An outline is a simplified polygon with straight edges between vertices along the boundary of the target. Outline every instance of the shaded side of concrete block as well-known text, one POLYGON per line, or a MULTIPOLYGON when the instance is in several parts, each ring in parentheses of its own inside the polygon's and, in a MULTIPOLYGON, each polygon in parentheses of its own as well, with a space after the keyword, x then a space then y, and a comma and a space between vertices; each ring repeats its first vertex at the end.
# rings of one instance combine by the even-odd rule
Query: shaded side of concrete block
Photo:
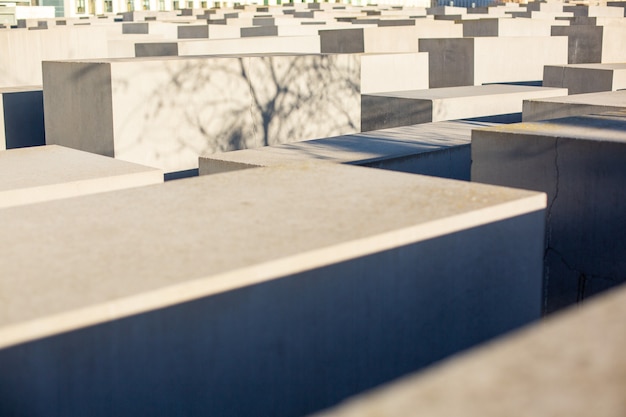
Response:
POLYGON ((370 95, 365 94, 361 96, 361 132, 377 130, 401 126, 405 126, 422 123, 428 123, 433 121, 432 117, 433 105, 432 100, 428 100, 410 99, 398 97, 389 97, 370 95))
POLYGON ((0 128, 3 130, 0 133, 0 140, 4 138, 2 145, 6 149, 45 145, 44 117, 43 108, 43 90, 29 90, 27 91, 0 92, 0 111, 2 114, 0 117, 0 128))
POLYGON ((621 113, 614 116, 584 116, 474 130, 472 134, 472 181, 481 182, 546 192, 548 196, 545 265, 544 311, 551 312, 581 301, 607 288, 624 282, 626 278, 623 273, 626 267, 625 248, 622 237, 626 232, 626 224, 621 220, 626 209, 626 197, 619 191, 625 174, 623 161, 626 156, 626 115, 621 113))

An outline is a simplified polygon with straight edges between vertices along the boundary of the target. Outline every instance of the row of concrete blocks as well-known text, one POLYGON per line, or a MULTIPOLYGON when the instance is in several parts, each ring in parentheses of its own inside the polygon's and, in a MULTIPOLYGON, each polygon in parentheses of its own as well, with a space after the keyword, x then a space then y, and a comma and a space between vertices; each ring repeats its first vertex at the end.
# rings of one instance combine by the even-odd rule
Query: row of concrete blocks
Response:
POLYGON ((45 31, 0 30, 0 47, 6 45, 7 54, 0 58, 0 72, 4 73, 0 83, 0 87, 41 84, 41 60, 68 59, 112 58, 163 55, 190 55, 247 53, 258 51, 261 43, 264 52, 285 53, 431 52, 430 67, 430 88, 509 81, 538 81, 544 65, 555 64, 625 62, 626 58, 622 45, 626 29, 623 17, 611 22, 575 24, 566 20, 515 18, 493 18, 464 21, 456 25, 454 21, 423 19, 414 19, 411 26, 378 27, 379 24, 327 22, 323 25, 303 25, 278 22, 271 26, 264 25, 273 17, 230 19, 233 23, 222 25, 199 24, 192 21, 170 23, 163 21, 128 23, 103 22, 90 26, 61 26, 45 31), (15 51, 30 50, 29 57, 19 56, 15 51), (464 72, 453 71, 458 65, 466 68, 464 72), (489 65, 492 61, 497 65, 489 72, 489 65), (505 37, 507 40, 493 40, 494 37, 505 37), (500 74, 501 79, 493 79, 495 74, 500 74), (201 37, 206 39, 177 39, 201 37), (530 38, 521 41, 518 37, 530 38), (540 43, 544 48, 535 48, 540 43))
MULTIPOLYGON (((626 113, 482 128, 472 132, 472 179, 545 191, 549 201, 541 193, 354 167, 306 162, 195 178, 146 187, 71 198, 76 195, 107 191, 100 177, 111 175, 119 188, 161 181, 159 171, 54 146, 8 151, 0 155, 7 170, 4 201, 17 197, 17 207, 2 209, 3 316, 0 331, 2 414, 59 415, 160 413, 167 415, 182 409, 220 415, 302 415, 333 404, 347 396, 422 367, 445 356, 536 319, 540 313, 542 288, 554 308, 620 282, 623 227, 619 221, 626 202, 620 196, 626 113), (28 194, 53 200, 39 205, 23 199, 28 194)), ((600 368, 609 376, 624 368, 620 356, 616 365, 600 368)), ((622 341, 619 331, 611 350, 617 352, 622 341)), ((454 123, 439 123, 446 129, 464 129, 454 123)), ((511 349, 528 346, 523 336, 511 349)), ((552 330, 539 331, 547 344, 552 330)), ((572 332, 574 317, 562 330, 572 332)))
POLYGON ((624 64, 549 66, 545 68, 544 83, 558 88, 506 85, 491 85, 423 90, 428 80, 410 76, 412 69, 426 60, 426 55, 410 54, 275 57, 158 59, 93 62, 47 62, 45 130, 42 91, 34 87, 1 90, 2 122, 0 146, 10 148, 45 143, 44 129, 49 143, 55 143, 161 168, 168 172, 174 172, 197 169, 198 156, 207 153, 299 140, 312 139, 428 122, 520 113, 525 99, 523 118, 528 121, 579 114, 588 105, 596 111, 623 108, 622 95, 580 95, 563 98, 569 90, 614 90, 626 87, 624 64), (383 69, 392 65, 399 78, 385 78, 383 69), (307 97, 306 106, 284 99, 290 96, 307 97), (402 89, 402 86, 413 90, 370 94, 360 93, 402 89), (266 82, 267 77, 276 79, 276 85, 270 87, 266 82), (554 97, 554 104, 547 104, 546 97, 554 97), (223 91, 222 85, 230 85, 229 91, 223 91))

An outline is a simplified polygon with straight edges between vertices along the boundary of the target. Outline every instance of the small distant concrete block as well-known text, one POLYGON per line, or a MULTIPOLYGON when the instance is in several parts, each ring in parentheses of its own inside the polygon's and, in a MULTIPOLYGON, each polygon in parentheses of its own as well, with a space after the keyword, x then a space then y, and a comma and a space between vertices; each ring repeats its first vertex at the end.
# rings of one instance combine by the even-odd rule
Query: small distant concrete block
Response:
POLYGON ((207 39, 209 36, 209 29, 208 25, 182 25, 178 27, 178 39, 199 39, 203 38, 207 39))
POLYGON ((521 82, 537 81, 542 79, 544 65, 565 65, 567 61, 567 38, 563 36, 557 37, 529 36, 525 37, 487 37, 465 38, 435 39, 419 39, 420 52, 429 52, 429 72, 430 88, 476 85, 488 83, 521 82))
POLYGON ((462 36, 462 27, 451 22, 423 21, 419 25, 405 26, 375 27, 347 29, 319 30, 322 53, 379 53, 402 52, 419 52, 419 38, 442 38, 462 36))
POLYGON ((361 96, 361 131, 367 131, 423 123, 509 114, 522 112, 523 100, 532 98, 555 97, 566 95, 568 90, 561 88, 554 88, 497 84, 491 85, 456 87, 411 91, 401 91, 373 94, 365 94, 361 96))
POLYGON ((122 23, 122 34, 149 34, 149 23, 141 22, 134 22, 132 23, 122 23))
POLYGON ((624 385, 626 337, 623 327, 626 317, 626 288, 622 288, 582 306, 501 339, 484 347, 480 347, 434 366, 427 372, 417 373, 372 391, 353 398, 334 408, 315 415, 315 417, 354 417, 361 416, 446 417, 455 415, 474 416, 510 416, 520 413, 520 405, 524 404, 524 414, 540 417, 560 416, 581 417, 592 415, 599 417, 620 417, 624 415, 624 385), (531 397, 541 401, 527 401, 531 397))
POLYGON ((154 184, 163 182, 163 174, 160 170, 55 145, 0 151, 0 208, 11 207, 78 196, 154 184))
POLYGON ((622 91, 615 91, 595 93, 579 94, 567 96, 551 98, 524 100, 523 107, 523 121, 527 122, 582 115, 587 114, 614 111, 626 110, 626 90, 622 91))
POLYGON ((281 416, 306 415, 539 318, 545 200, 543 193, 335 164, 307 163, 192 178, 163 184, 2 210, 0 217, 0 295, 0 399, 0 415, 92 416, 180 414, 281 416))
POLYGON ((241 28, 241 37, 248 37, 269 36, 278 36, 278 26, 257 26, 255 27, 241 28))
POLYGON ((608 63, 604 64, 585 64, 563 65, 557 66, 549 65, 544 68, 543 85, 549 87, 562 87, 567 88, 570 94, 577 94, 608 91, 612 91, 626 89, 626 63, 608 63))
POLYGON ((566 21, 561 22, 557 21, 538 19, 522 19, 500 18, 485 18, 477 20, 466 20, 461 22, 463 29, 463 37, 483 37, 487 36, 496 37, 535 36, 551 36, 551 30, 553 25, 568 25, 566 21))
POLYGON ((26 86, 28 87, 4 88, 0 88, 0 150, 32 146, 36 146, 45 144, 43 103, 43 92, 41 86, 26 86))
POLYGON ((177 57, 130 59, 110 59, 87 61, 47 61, 43 62, 46 143, 66 146, 162 169, 167 173, 197 169, 199 155, 217 151, 233 150, 286 142, 355 133, 360 127, 360 55, 257 55, 237 57, 177 57))
POLYGON ((581 116, 537 122, 524 123, 474 130, 472 134, 472 181, 542 191, 548 193, 545 264, 544 307, 546 312, 551 312, 583 300, 592 295, 625 281, 626 254, 626 223, 623 216, 626 211, 626 196, 623 192, 623 180, 626 175, 626 112, 611 114, 581 116))
POLYGON ((179 56, 178 43, 176 42, 138 42, 134 44, 134 57, 154 57, 175 56, 179 56))
POLYGON ((454 121, 448 122, 429 123, 321 139, 297 142, 273 146, 214 154, 200 157, 199 164, 199 175, 206 175, 258 167, 290 164, 313 160, 319 160, 448 178, 468 181, 470 177, 470 142, 472 129, 493 125, 488 123, 454 121))

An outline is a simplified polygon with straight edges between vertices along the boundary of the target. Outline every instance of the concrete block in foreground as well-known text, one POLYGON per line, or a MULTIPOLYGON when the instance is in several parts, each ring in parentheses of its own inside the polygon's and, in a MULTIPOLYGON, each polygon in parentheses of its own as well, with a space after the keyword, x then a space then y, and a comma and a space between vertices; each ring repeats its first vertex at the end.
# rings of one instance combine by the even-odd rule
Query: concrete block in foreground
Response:
POLYGON ((626 233, 626 224, 623 220, 626 209, 626 198, 622 191, 623 179, 626 174, 626 112, 591 115, 478 129, 472 131, 472 181, 547 192, 548 196, 546 236, 544 306, 547 313, 575 303, 624 281, 626 244, 623 238, 626 233))
POLYGON ((236 57, 177 57, 84 61, 44 62, 44 92, 46 137, 47 143, 58 144, 163 169, 166 173, 196 169, 199 155, 217 151, 233 150, 299 140, 358 132, 360 124, 360 57, 356 55, 257 55, 236 57))
POLYGON ((158 185, 2 210, 0 244, 2 310, 0 314, 0 415, 170 415, 177 414, 294 416, 310 413, 540 317, 540 303, 545 195, 541 193, 336 164, 303 164, 192 178, 158 185))
POLYGON ((160 170, 55 145, 0 151, 0 208, 10 207, 77 196, 159 183, 163 181, 163 174, 160 170))
POLYGON ((553 88, 497 84, 492 85, 452 87, 412 91, 399 91, 371 94, 365 94, 361 96, 361 131, 367 131, 423 123, 517 113, 521 113, 524 99, 551 97, 566 95, 568 90, 561 88, 553 88))
POLYGON ((30 146, 36 146, 45 144, 43 102, 43 94, 41 86, 11 87, 0 88, 0 150, 25 147, 30 146))
POLYGON ((460 121, 421 124, 335 137, 236 151, 201 156, 199 162, 199 175, 213 174, 257 167, 281 165, 317 160, 378 168, 462 180, 470 180, 470 142, 472 129, 492 125, 488 123, 460 121))
POLYGON ((490 417, 531 415, 537 417, 564 415, 575 417, 597 416, 602 417, 620 417, 626 414, 626 404, 624 400, 626 363, 623 353, 626 348, 626 332, 622 329, 626 317, 626 288, 622 287, 605 296, 555 317, 436 366, 421 374, 415 374, 350 400, 336 408, 315 415, 321 417, 396 416, 413 417, 423 416, 444 417, 455 415, 490 417))
POLYGON ((524 100, 523 107, 523 121, 533 121, 567 117, 595 113, 614 111, 626 110, 626 91, 608 91, 610 92, 591 93, 551 98, 524 100))
POLYGON ((570 94, 578 94, 626 89, 626 62, 624 63, 588 64, 581 64, 563 65, 555 66, 551 65, 544 68, 543 85, 547 87, 562 87, 567 88, 570 94))

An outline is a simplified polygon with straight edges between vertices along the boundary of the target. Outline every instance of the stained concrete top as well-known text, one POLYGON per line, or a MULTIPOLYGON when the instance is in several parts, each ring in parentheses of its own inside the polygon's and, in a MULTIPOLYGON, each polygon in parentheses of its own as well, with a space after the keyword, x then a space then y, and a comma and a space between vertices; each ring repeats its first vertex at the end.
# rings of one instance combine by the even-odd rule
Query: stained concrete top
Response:
POLYGON ((602 106, 626 107, 626 90, 620 90, 618 91, 611 91, 590 93, 569 95, 570 96, 554 97, 528 100, 531 101, 537 101, 554 103, 575 104, 584 104, 602 106))
POLYGON ((606 70, 626 70, 626 63, 586 63, 582 64, 555 65, 551 64, 546 66, 554 67, 571 68, 606 70))
POLYGON ((229 161, 252 166, 268 166, 315 159, 343 163, 350 163, 357 164, 377 161, 400 156, 417 154, 454 146, 469 144, 472 129, 495 125, 491 123, 463 121, 428 123, 334 137, 228 152, 211 154, 200 158, 207 160, 229 161))
POLYGON ((507 218, 545 209, 546 197, 543 193, 344 165, 317 162, 249 170, 186 179, 157 185, 12 208, 3 209, 0 218, 0 264, 3 268, 0 283, 0 348, 6 346, 174 304, 444 235, 507 218))
POLYGON ((55 145, 49 145, 0 151, 0 208, 8 207, 119 189, 159 183, 163 181, 163 172, 158 169, 55 145))
POLYGON ((42 91, 43 87, 40 85, 37 86, 33 85, 28 85, 30 86, 26 86, 4 87, 0 87, 0 94, 11 93, 29 92, 34 91, 42 91))
POLYGON ((622 287, 588 302, 581 308, 573 309, 508 337, 447 361, 423 373, 408 377, 367 394, 356 397, 338 408, 316 415, 322 417, 426 416, 433 417, 453 416, 480 417, 524 416, 545 417, 567 416, 572 417, 623 417, 626 413, 626 332, 623 325, 626 320, 626 287, 622 287))
POLYGON ((413 99, 438 100, 482 96, 516 94, 523 94, 528 93, 532 94, 539 93, 544 93, 553 95, 560 90, 567 94, 567 89, 557 88, 500 84, 491 84, 487 85, 435 88, 424 90, 400 91, 395 92, 373 93, 367 95, 376 96, 391 97, 413 99))
POLYGON ((599 114, 587 115, 548 120, 544 121, 526 122, 478 129, 473 132, 503 133, 561 138, 596 141, 604 141, 626 143, 626 111, 618 111, 599 114))

